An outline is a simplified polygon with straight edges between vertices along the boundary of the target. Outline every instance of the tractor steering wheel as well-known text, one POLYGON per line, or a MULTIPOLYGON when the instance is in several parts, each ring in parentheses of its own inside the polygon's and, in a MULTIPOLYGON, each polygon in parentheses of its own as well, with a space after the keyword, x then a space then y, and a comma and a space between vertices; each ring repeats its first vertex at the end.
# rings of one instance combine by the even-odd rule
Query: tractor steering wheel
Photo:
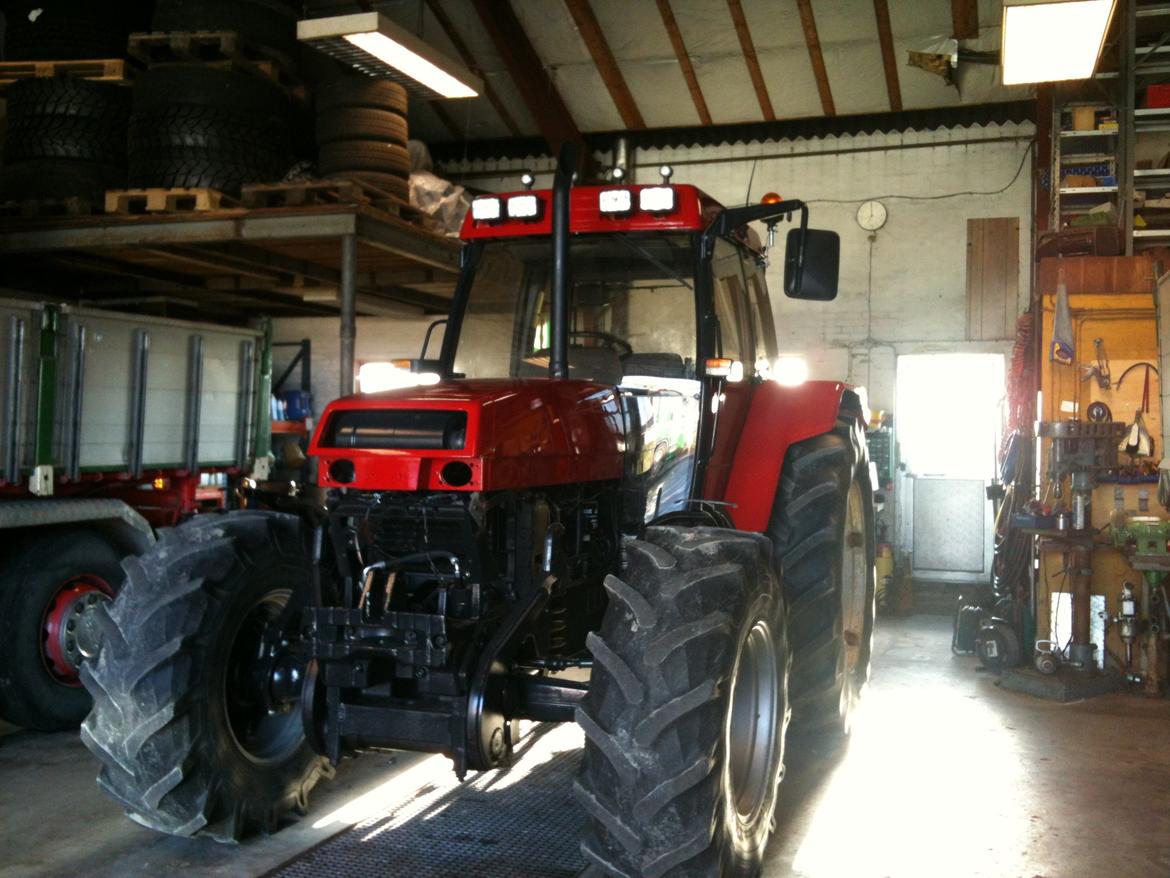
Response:
POLYGON ((613 334, 601 331, 597 331, 575 330, 568 333, 570 339, 575 337, 600 339, 617 352, 620 358, 624 358, 633 353, 632 347, 629 342, 613 334))

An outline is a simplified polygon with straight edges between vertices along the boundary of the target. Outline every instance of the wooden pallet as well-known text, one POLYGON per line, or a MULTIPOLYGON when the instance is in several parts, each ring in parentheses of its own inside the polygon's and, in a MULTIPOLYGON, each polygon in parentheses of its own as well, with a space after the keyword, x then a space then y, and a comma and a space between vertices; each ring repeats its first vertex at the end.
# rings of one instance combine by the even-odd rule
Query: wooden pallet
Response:
POLYGON ((127 52, 132 57, 147 65, 182 64, 198 63, 214 67, 241 71, 262 77, 284 88, 294 99, 305 100, 308 96, 303 84, 292 74, 292 62, 281 53, 249 42, 235 31, 176 31, 168 32, 134 33, 129 36, 127 52))
POLYGON ((0 87, 5 87, 19 80, 36 78, 69 77, 120 84, 130 84, 136 69, 122 59, 97 59, 95 60, 66 60, 18 61, 0 62, 0 87))
POLYGON ((369 205, 382 210, 412 221, 422 219, 425 215, 399 196, 365 180, 360 179, 356 178, 329 178, 335 182, 345 181, 354 183, 361 189, 364 197, 369 205))
POLYGON ((136 214, 170 212, 182 213, 208 211, 238 206, 236 200, 215 189, 205 188, 144 188, 140 189, 107 190, 105 197, 105 212, 116 214, 136 214))
POLYGON ((247 208, 267 208, 327 204, 364 204, 369 202, 360 184, 354 181, 340 179, 292 181, 272 184, 247 184, 242 187, 241 202, 247 208))
POLYGON ((81 216, 88 215, 94 212, 92 203, 85 199, 78 197, 69 197, 62 199, 29 199, 0 203, 0 216, 39 217, 62 216, 81 216))

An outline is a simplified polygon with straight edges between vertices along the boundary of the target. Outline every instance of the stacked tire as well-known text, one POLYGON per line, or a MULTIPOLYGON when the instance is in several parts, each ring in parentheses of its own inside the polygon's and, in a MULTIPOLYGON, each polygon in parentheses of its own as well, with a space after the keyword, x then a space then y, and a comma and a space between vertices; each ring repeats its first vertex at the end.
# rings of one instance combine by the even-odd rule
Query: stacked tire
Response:
POLYGON ((15 82, 8 90, 7 131, 3 152, 4 168, 0 172, 0 201, 53 200, 77 197, 96 206, 102 202, 105 189, 125 186, 127 163, 127 126, 130 113, 130 89, 116 85, 68 78, 37 78, 15 82))
POLYGON ((408 154, 407 95, 403 87, 392 81, 367 77, 343 77, 327 82, 318 89, 316 95, 317 118, 316 129, 320 175, 357 179, 389 192, 405 201, 409 196, 410 159, 408 154))
POLYGON ((167 65, 149 68, 139 79, 135 88, 129 128, 129 182, 131 187, 205 187, 236 194, 244 183, 279 181, 291 163, 291 107, 287 96, 277 84, 240 72, 199 65, 167 65))

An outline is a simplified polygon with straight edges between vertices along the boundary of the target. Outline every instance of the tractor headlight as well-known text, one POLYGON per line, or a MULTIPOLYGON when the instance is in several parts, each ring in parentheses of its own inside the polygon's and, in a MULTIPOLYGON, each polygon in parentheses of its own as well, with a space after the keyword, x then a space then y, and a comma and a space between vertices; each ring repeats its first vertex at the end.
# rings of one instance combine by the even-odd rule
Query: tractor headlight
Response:
POLYGON ((508 198, 507 203, 507 214, 510 219, 533 219, 538 217, 540 210, 540 201, 536 195, 519 195, 508 198))
POLYGON ((660 213, 672 211, 675 207, 675 194, 674 189, 668 186, 658 186, 645 188, 639 191, 639 208, 645 212, 660 213))
POLYGON ((612 189, 610 190, 602 190, 599 195, 599 209, 602 214, 615 214, 628 213, 632 210, 633 204, 631 191, 627 189, 612 189))
POLYGON ((483 222, 498 221, 502 217, 501 202, 500 198, 490 197, 473 199, 471 208, 473 219, 478 222, 483 222))

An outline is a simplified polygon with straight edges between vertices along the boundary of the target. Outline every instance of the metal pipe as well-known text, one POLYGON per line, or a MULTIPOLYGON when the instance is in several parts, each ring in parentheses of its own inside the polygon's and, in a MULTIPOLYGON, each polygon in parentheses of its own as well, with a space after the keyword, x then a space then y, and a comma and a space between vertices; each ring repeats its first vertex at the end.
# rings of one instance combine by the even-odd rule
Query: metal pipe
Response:
POLYGON ((630 166, 630 160, 629 139, 624 133, 615 138, 613 154, 613 165, 615 169, 621 169, 623 177, 626 181, 632 181, 632 173, 633 169, 630 166))
POLYGON ((70 410, 68 475, 75 480, 80 477, 81 433, 84 399, 85 357, 87 338, 86 327, 80 323, 75 325, 74 340, 72 355, 72 396, 70 410))
POLYGON ((340 298, 341 317, 340 336, 340 374, 339 389, 341 397, 354 393, 356 324, 356 285, 357 259, 356 236, 352 234, 341 235, 340 298))
POLYGON ((203 336, 196 334, 190 337, 188 372, 187 426, 185 464, 188 474, 194 474, 198 466, 198 450, 200 431, 203 373, 203 336))
POLYGON ((247 466, 250 447, 249 438, 250 414, 252 410, 252 402, 255 392, 255 382, 256 374, 254 343, 250 340, 244 340, 241 345, 241 391, 239 400, 237 442, 237 467, 243 471, 247 466))
POLYGON ((9 321, 9 340, 8 361, 6 373, 6 407, 4 447, 5 456, 4 467, 5 478, 9 483, 16 484, 20 479, 20 462, 18 456, 23 379, 25 332, 25 320, 13 314, 9 321))
POLYGON ((1091 557, 1091 548, 1086 544, 1077 544, 1071 550, 1069 575, 1072 595, 1072 638, 1069 650, 1069 657, 1071 662, 1078 665, 1082 671, 1091 671, 1095 669, 1093 658, 1093 648, 1090 642, 1091 632, 1091 584, 1092 580, 1091 557))
POLYGON ((570 200, 572 181, 577 162, 577 147, 571 142, 565 142, 561 148, 553 188, 552 233, 552 293, 550 313, 551 330, 550 347, 550 376, 555 379, 569 378, 568 353, 568 332, 569 310, 568 296, 569 280, 568 276, 570 200))
POLYGON ((135 331, 134 354, 134 370, 132 382, 129 464, 130 472, 137 477, 142 476, 144 461, 145 419, 145 406, 147 390, 149 350, 150 346, 150 335, 145 329, 139 329, 135 331))

